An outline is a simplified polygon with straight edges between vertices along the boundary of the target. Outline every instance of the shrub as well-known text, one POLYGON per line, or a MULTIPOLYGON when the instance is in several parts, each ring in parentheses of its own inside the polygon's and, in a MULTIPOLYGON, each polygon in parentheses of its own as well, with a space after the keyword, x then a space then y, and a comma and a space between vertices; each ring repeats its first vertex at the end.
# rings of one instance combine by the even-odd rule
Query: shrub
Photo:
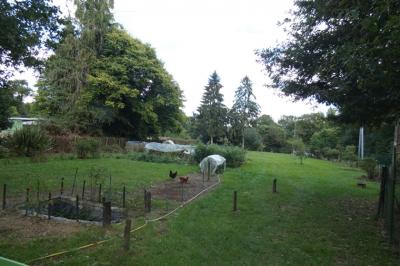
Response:
MULTIPOLYGON (((176 156, 176 154, 160 154, 145 152, 141 153, 133 152, 132 152, 127 155, 127 158, 132 160, 139 161, 153 162, 160 163, 187 163, 188 161, 183 158, 176 156)), ((125 157, 121 157, 119 158, 123 158, 125 157)))
POLYGON ((37 126, 25 126, 20 129, 16 130, 10 138, 10 142, 9 143, 10 147, 16 154, 25 156, 32 157, 36 156, 42 153, 49 147, 50 143, 50 139, 46 132, 37 126))
POLYGON ((196 162, 200 162, 203 158, 208 156, 210 155, 217 154, 223 156, 226 160, 227 166, 236 167, 237 167, 244 163, 245 159, 245 150, 242 149, 237 147, 232 146, 228 146, 208 145, 200 144, 196 146, 194 158, 196 162))
POLYGON ((262 150, 262 138, 260 134, 258 133, 256 128, 246 128, 244 131, 244 139, 245 147, 250 150, 259 151, 257 150, 262 150))
POLYGON ((120 145, 116 144, 112 144, 110 145, 106 145, 102 147, 102 152, 109 153, 123 153, 125 151, 120 145))
POLYGON ((361 169, 362 169, 367 172, 367 175, 369 179, 373 179, 375 175, 376 171, 375 170, 377 165, 377 161, 375 159, 371 158, 366 158, 362 160, 359 165, 361 169))
POLYGON ((77 155, 78 158, 83 159, 91 157, 94 158, 99 156, 100 152, 100 142, 94 139, 79 139, 75 144, 75 148, 77 155))
POLYGON ((0 159, 6 158, 9 157, 9 149, 1 145, 0 146, 0 159))
POLYGON ((341 158, 342 160, 352 162, 357 160, 356 150, 356 146, 352 145, 350 145, 345 147, 344 151, 342 151, 341 158))
POLYGON ((340 152, 338 151, 340 150, 334 149, 327 147, 328 148, 323 148, 322 152, 323 156, 329 160, 337 160, 339 156, 340 152))

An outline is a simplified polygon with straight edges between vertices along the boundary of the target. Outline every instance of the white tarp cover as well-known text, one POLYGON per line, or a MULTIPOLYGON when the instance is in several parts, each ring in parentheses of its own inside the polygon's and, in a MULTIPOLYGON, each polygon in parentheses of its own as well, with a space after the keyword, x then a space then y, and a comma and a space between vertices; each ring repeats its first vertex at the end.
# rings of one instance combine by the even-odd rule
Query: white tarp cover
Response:
POLYGON ((199 165, 201 170, 201 172, 206 174, 208 171, 208 165, 210 165, 210 168, 211 174, 215 174, 216 171, 219 166, 223 165, 225 171, 226 165, 226 159, 223 157, 219 155, 209 155, 202 160, 199 165))
POLYGON ((189 145, 171 144, 162 143, 150 142, 145 145, 145 150, 149 150, 163 152, 183 152, 186 154, 191 154, 195 151, 194 150, 193 146, 189 145))

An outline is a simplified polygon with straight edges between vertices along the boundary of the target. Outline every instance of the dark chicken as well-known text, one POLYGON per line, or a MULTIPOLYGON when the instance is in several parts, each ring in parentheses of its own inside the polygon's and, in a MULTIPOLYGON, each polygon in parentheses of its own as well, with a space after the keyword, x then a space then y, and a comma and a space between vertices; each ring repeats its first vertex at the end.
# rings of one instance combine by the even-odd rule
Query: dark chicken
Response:
POLYGON ((173 179, 175 179, 177 175, 177 170, 174 174, 170 169, 169 177, 173 179))

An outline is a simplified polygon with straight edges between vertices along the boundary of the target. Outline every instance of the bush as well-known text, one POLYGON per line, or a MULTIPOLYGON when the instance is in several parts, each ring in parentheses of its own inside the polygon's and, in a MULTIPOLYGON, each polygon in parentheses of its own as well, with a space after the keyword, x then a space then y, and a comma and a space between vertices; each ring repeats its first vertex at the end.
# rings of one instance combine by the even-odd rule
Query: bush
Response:
MULTIPOLYGON (((133 152, 127 155, 128 160, 129 159, 137 161, 153 162, 160 163, 187 163, 188 161, 183 158, 176 156, 176 154, 160 154, 145 152, 141 153, 133 152)), ((119 158, 126 158, 125 156, 123 156, 119 158)))
POLYGON ((367 175, 369 179, 373 179, 375 177, 376 171, 377 162, 375 159, 371 158, 366 158, 362 160, 359 165, 361 169, 362 169, 367 172, 367 175))
POLYGON ((0 146, 0 159, 6 158, 9 157, 9 149, 1 145, 0 146))
POLYGON ((232 146, 228 146, 208 145, 200 144, 196 146, 195 153, 194 157, 195 161, 200 162, 203 158, 208 156, 210 155, 217 154, 223 156, 226 160, 227 166, 236 167, 237 167, 243 164, 245 160, 245 156, 246 152, 242 149, 237 147, 232 146))
POLYGON ((100 142, 94 139, 79 139, 75 144, 75 148, 77 155, 78 158, 83 159, 91 157, 94 158, 99 156, 100 152, 100 142))
POLYGON ((357 146, 351 145, 347 146, 346 146, 344 151, 342 151, 341 158, 344 162, 345 161, 353 162, 357 160, 356 147, 357 146))
POLYGON ((36 156, 44 152, 50 145, 50 139, 46 132, 37 126, 25 126, 20 129, 16 130, 10 138, 9 143, 10 147, 16 154, 25 156, 32 157, 36 156))
POLYGON ((244 138, 245 148, 250 150, 259 151, 257 150, 262 150, 262 138, 260 134, 258 133, 256 128, 246 128, 244 131, 244 138))
POLYGON ((329 160, 337 160, 339 156, 340 153, 339 150, 330 148, 323 148, 322 152, 324 157, 328 159, 329 160))
POLYGON ((125 151, 120 145, 116 144, 112 144, 110 145, 106 145, 102 147, 102 152, 109 153, 123 153, 125 151))

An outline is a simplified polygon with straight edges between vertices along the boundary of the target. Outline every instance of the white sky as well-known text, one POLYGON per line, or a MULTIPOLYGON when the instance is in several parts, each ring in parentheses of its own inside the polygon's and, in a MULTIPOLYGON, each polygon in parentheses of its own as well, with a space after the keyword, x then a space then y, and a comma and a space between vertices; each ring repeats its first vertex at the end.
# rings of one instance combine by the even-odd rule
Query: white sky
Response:
MULTIPOLYGON (((328 110, 326 106, 300 102, 293 103, 289 98, 277 96, 280 92, 264 86, 270 81, 263 71, 262 65, 256 62, 255 50, 273 46, 278 42, 285 39, 285 34, 281 28, 277 26, 277 22, 283 20, 293 5, 292 0, 277 0, 273 1, 259 0, 203 0, 199 1, 183 0, 115 0, 114 12, 115 20, 122 25, 132 36, 150 44, 156 51, 158 56, 165 64, 167 70, 179 84, 184 93, 184 110, 187 115, 191 115, 198 107, 206 84, 211 73, 216 70, 220 77, 223 86, 222 91, 227 106, 231 107, 235 90, 244 76, 248 75, 253 82, 253 89, 263 114, 271 115, 276 121, 283 115, 300 115, 306 113, 328 110)), ((34 83, 34 79, 31 74, 25 74, 30 83, 34 83)), ((65 11, 65 0, 57 0, 57 1, 65 11)))

